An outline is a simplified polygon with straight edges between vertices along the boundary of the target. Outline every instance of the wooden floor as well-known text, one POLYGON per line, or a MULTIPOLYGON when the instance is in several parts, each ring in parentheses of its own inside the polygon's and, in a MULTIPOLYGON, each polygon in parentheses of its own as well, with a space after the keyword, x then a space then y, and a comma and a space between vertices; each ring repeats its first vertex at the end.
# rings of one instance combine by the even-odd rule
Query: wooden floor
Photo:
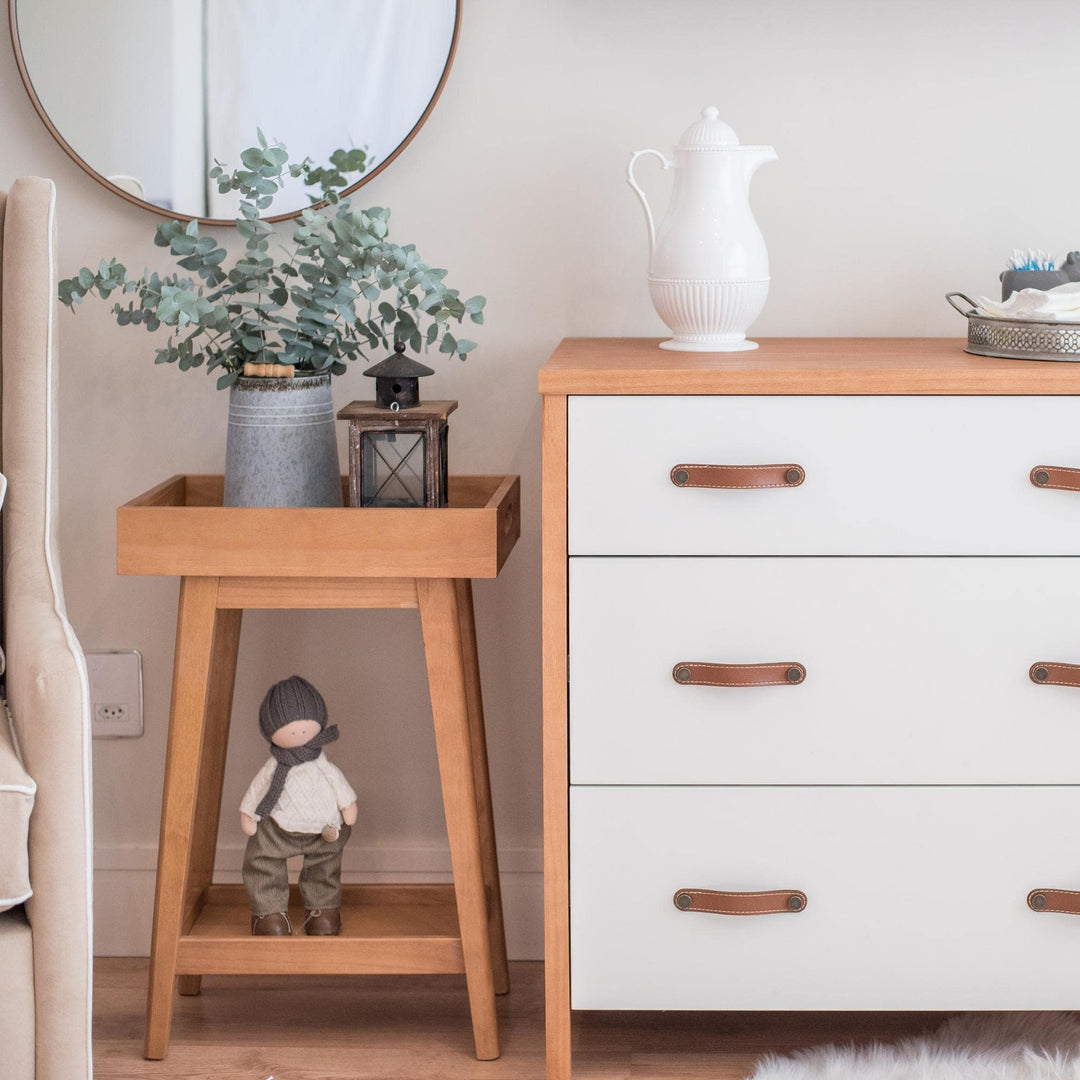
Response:
MULTIPOLYGON (((336 1080, 543 1080, 543 969, 540 963, 515 962, 511 966, 512 993, 498 1000, 503 1052, 498 1061, 478 1062, 474 1058, 463 976, 313 977, 205 977, 200 997, 176 997, 171 1047, 165 1061, 147 1062, 141 1057, 147 981, 146 959, 98 958, 95 969, 94 1030, 95 1077, 99 1080, 169 1079, 182 1080, 336 1080)), ((889 1040, 937 1024, 946 1014, 842 1013, 575 1013, 576 1080, 693 1080, 744 1080, 762 1054, 836 1041, 889 1040)))

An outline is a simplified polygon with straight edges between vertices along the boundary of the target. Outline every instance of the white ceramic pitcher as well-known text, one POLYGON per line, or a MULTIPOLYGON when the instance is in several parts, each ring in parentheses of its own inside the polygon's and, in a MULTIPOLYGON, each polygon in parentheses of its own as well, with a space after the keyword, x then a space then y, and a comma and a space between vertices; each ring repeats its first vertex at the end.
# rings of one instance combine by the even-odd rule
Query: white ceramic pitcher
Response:
POLYGON ((688 351, 737 351, 757 348, 757 343, 745 339, 746 331, 763 309, 769 286, 768 258, 764 240, 749 207, 749 181, 760 165, 778 159, 772 146, 742 146, 731 127, 719 120, 719 110, 712 105, 702 110, 701 118, 688 128, 673 151, 675 179, 670 207, 656 230, 651 209, 633 174, 634 163, 643 155, 656 155, 666 171, 673 165, 660 151, 649 149, 632 153, 626 177, 645 209, 650 241, 649 290, 656 311, 675 336, 660 348, 688 351))

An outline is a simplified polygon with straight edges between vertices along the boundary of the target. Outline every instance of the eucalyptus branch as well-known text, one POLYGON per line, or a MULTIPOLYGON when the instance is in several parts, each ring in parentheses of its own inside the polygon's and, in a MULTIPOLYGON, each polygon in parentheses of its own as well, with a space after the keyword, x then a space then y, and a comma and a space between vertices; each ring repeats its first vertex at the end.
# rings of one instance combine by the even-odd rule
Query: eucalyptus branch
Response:
POLYGON ((476 343, 453 335, 449 321, 483 323, 484 298, 478 295, 462 302, 458 291, 442 284, 447 271, 427 266, 412 245, 399 246, 388 240, 389 210, 377 206, 362 211, 339 193, 349 184, 348 176, 363 173, 370 161, 364 149, 335 150, 326 167, 315 166, 310 159, 290 163, 284 145, 270 144, 259 130, 258 145, 244 150, 235 169, 216 162, 209 174, 221 193, 238 192, 241 197, 236 229, 245 242, 244 252, 227 267, 228 252, 213 237, 200 235, 198 222, 167 221, 156 229, 154 244, 168 248, 181 269, 193 272, 199 279, 145 272, 133 279, 115 258, 58 283, 59 300, 72 309, 92 292, 107 300, 115 293, 135 296, 126 307, 116 300, 112 309, 119 325, 141 324, 151 331, 167 325, 173 332, 166 346, 157 350, 155 363, 177 363, 182 370, 206 364, 207 371, 224 368, 216 384, 222 389, 237 380, 246 361, 292 363, 298 371, 344 373, 347 361, 368 358, 365 351, 400 340, 419 353, 439 342, 439 352, 465 359, 476 343), (291 250, 279 244, 287 258, 275 262, 268 252, 274 229, 262 218, 288 177, 301 179, 306 186, 318 189, 293 231, 291 250), (358 312, 360 301, 367 301, 366 316, 358 312))

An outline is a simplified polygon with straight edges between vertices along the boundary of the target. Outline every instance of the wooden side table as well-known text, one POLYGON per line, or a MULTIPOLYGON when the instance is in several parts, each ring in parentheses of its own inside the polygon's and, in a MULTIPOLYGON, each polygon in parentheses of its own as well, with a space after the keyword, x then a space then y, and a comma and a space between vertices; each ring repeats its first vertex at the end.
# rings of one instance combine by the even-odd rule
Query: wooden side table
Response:
MULTIPOLYGON (((495 996, 509 988, 470 579, 496 577, 520 533, 520 485, 516 476, 450 477, 449 507, 436 509, 224 508, 221 476, 176 476, 117 509, 118 573, 181 576, 159 850, 144 1055, 150 1059, 164 1058, 169 1040, 175 979, 182 994, 198 994, 202 974, 278 974, 465 973, 478 1059, 499 1057, 495 996), (252 937, 245 888, 212 883, 240 628, 243 609, 414 608, 420 613, 454 884, 344 886, 341 936, 252 937)), ((302 904, 293 888, 294 925, 302 926, 302 904)))

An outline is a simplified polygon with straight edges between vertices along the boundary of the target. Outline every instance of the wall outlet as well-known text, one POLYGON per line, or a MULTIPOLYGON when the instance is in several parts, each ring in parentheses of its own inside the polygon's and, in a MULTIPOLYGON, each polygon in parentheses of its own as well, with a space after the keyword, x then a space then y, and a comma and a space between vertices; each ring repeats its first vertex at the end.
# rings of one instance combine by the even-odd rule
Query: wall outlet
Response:
POLYGON ((87 650, 86 657, 92 706, 92 737, 137 737, 143 734, 142 654, 135 650, 87 650))
POLYGON ((129 707, 127 703, 95 703, 94 720, 109 723, 116 723, 125 721, 129 714, 129 707))

